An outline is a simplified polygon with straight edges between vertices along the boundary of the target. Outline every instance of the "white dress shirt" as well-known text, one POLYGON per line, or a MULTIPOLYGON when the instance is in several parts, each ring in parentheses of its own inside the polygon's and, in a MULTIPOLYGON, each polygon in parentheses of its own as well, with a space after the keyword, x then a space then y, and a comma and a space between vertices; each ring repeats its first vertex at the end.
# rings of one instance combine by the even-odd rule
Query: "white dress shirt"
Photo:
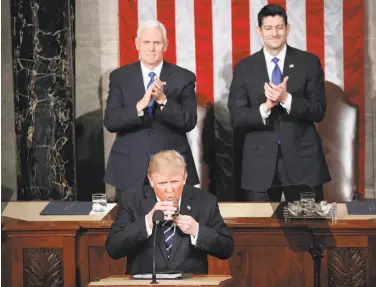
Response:
MULTIPOLYGON (((263 51, 266 62, 269 79, 270 83, 272 78, 272 73, 275 67, 275 63, 272 61, 275 57, 279 59, 278 63, 277 63, 281 71, 282 74, 283 72, 284 66, 287 48, 286 44, 284 47, 277 56, 273 56, 269 53, 268 53, 264 47, 263 51)), ((264 107, 265 103, 263 103, 262 105, 261 103, 259 110, 264 124, 266 124, 266 119, 270 116, 271 110, 265 112, 266 107, 264 107)), ((292 100, 292 96, 289 92, 288 95, 287 99, 284 103, 280 103, 281 106, 286 109, 287 113, 290 113, 292 100)))
MULTIPOLYGON (((160 74, 162 69, 163 63, 163 61, 156 67, 152 70, 145 66, 141 60, 140 63, 141 67, 143 82, 145 90, 145 91, 147 90, 147 86, 150 81, 149 73, 153 71, 156 75, 156 77, 160 78, 160 74)), ((144 111, 142 111, 137 115, 140 117, 144 115, 144 111)))
MULTIPOLYGON (((145 215, 146 230, 147 232, 148 237, 150 237, 152 234, 152 228, 150 228, 147 220, 147 215, 145 215)), ((191 244, 195 246, 196 246, 197 242, 197 241, 199 230, 197 230, 196 236, 190 235, 191 239, 191 244)), ((179 201, 179 208, 180 210, 181 202, 181 198, 179 201)), ((157 201, 159 202, 160 200, 157 196, 157 201)), ((177 227, 176 225, 175 228, 177 227)))

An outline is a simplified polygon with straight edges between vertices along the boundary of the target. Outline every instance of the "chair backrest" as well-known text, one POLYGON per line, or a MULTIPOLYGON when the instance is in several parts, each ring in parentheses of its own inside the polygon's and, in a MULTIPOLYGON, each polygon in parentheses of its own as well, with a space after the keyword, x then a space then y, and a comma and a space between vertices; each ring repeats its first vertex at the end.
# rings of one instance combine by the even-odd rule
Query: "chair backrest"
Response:
POLYGON ((325 87, 327 103, 327 110, 324 120, 317 125, 318 132, 321 136, 324 153, 328 165, 332 180, 323 186, 325 198, 329 201, 342 202, 348 202, 358 197, 358 137, 359 115, 358 107, 348 101, 343 91, 337 86, 330 82, 325 82, 325 87))

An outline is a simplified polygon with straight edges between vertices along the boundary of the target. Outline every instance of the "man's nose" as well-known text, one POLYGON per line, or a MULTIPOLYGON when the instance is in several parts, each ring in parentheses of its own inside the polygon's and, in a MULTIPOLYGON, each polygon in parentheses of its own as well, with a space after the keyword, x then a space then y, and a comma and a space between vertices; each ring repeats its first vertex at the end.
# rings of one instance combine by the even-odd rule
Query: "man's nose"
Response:
POLYGON ((168 193, 173 193, 174 192, 173 185, 171 183, 167 183, 165 191, 168 193))

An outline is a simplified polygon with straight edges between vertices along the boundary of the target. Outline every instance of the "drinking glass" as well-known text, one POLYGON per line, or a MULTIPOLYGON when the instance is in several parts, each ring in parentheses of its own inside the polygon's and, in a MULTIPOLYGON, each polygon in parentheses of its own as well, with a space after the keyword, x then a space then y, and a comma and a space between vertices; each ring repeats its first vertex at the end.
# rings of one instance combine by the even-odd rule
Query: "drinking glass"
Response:
POLYGON ((93 194, 92 197, 92 211, 95 212, 103 212, 106 210, 107 206, 106 194, 99 193, 97 194, 93 194))
POLYGON ((172 201, 174 206, 176 207, 176 211, 173 213, 169 213, 165 215, 169 217, 174 217, 178 216, 180 212, 179 207, 179 199, 175 197, 171 197, 166 200, 171 201, 172 201))
POLYGON ((303 208, 314 208, 315 204, 315 192, 311 191, 307 192, 304 192, 300 194, 300 201, 303 208))

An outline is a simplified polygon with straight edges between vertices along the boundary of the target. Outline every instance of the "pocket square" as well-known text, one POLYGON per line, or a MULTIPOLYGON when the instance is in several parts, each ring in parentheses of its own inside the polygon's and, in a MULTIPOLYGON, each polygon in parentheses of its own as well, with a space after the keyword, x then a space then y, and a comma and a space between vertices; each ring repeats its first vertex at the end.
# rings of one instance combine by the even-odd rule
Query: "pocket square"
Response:
POLYGON ((290 64, 289 67, 289 68, 293 68, 294 66, 294 64, 290 64))
POLYGON ((191 206, 189 205, 187 205, 187 209, 190 210, 191 210, 191 206))

